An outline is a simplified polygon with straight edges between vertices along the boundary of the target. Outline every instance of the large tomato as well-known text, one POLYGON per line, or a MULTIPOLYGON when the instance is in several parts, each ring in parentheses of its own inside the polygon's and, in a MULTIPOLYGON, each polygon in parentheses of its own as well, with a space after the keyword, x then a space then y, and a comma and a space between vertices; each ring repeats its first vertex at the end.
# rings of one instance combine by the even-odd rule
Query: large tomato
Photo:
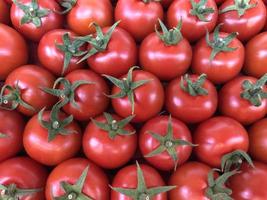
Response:
POLYGON ((4 1, 0 1, 0 12, 1 10, 0 15, 0 23, 3 23, 8 24, 10 20, 9 15, 9 11, 10 9, 8 4, 4 1))
POLYGON ((74 199, 78 198, 78 196, 82 199, 89 199, 89 197, 93 199, 100 200, 109 200, 109 195, 108 178, 100 168, 90 161, 86 159, 82 158, 74 158, 66 161, 60 164, 53 169, 49 176, 47 180, 46 188, 45 193, 46 191, 46 200, 54 200, 55 197, 60 197, 63 199, 71 199, 67 197, 71 197, 74 199), (62 188, 62 184, 69 186, 67 191, 62 188), (79 193, 77 193, 77 189, 82 191, 79 193))
POLYGON ((6 25, 0 23, 0 36, 1 34, 0 41, 0 63, 2 63, 2 65, 0 68, 0 80, 5 80, 9 73, 15 69, 16 68, 27 63, 28 59, 28 52, 27 45, 23 37, 16 31, 10 27, 6 25))

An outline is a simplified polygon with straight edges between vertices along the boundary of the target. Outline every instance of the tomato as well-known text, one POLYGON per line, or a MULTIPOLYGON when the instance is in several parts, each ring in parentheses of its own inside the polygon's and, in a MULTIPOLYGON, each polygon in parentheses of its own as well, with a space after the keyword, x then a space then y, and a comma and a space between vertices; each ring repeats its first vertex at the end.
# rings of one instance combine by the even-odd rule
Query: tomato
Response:
POLYGON ((239 123, 233 119, 227 117, 220 116, 214 117, 207 120, 201 123, 197 128, 194 133, 193 140, 195 145, 196 143, 198 146, 194 148, 197 158, 201 161, 213 167, 219 167, 221 163, 222 156, 235 150, 242 150, 246 152, 249 146, 249 140, 247 132, 243 126, 239 123))
POLYGON ((219 5, 226 1, 227 0, 216 0, 214 1, 218 4, 216 5, 219 5))
POLYGON ((205 120, 211 117, 215 112, 217 108, 218 98, 216 89, 214 85, 207 79, 205 75, 198 76, 196 75, 189 75, 191 76, 186 75, 185 77, 178 77, 170 82, 166 89, 166 97, 165 102, 166 108, 171 114, 173 116, 187 123, 197 123, 205 120))
POLYGON ((137 144, 137 138, 134 128, 128 123, 125 126, 125 123, 132 119, 132 117, 124 120, 120 117, 116 115, 112 115, 105 113, 104 116, 102 115, 96 118, 91 122, 87 126, 83 136, 83 148, 84 152, 88 159, 92 160, 94 162, 99 166, 105 168, 110 168, 110 169, 119 167, 127 163, 133 156, 136 150, 137 144))
POLYGON ((48 178, 45 193, 46 191, 46 200, 53 200, 53 197, 59 197, 63 195, 73 195, 78 193, 71 190, 67 193, 62 187, 62 182, 71 186, 77 185, 77 181, 81 179, 80 178, 87 167, 89 168, 86 174, 84 174, 86 178, 85 179, 82 185, 82 194, 93 199, 102 200, 109 200, 109 195, 108 178, 100 168, 90 161, 86 159, 82 158, 72 158, 60 164, 53 169, 48 178))
POLYGON ((0 23, 10 24, 9 23, 10 20, 9 15, 9 9, 10 11, 9 6, 5 1, 0 1, 0 12, 1 10, 0 15, 0 23))
POLYGON ((40 41, 38 47, 38 57, 43 66, 49 70, 57 76, 64 75, 76 69, 85 67, 84 63, 77 64, 78 60, 82 57, 76 55, 80 55, 79 54, 86 49, 81 47, 84 42, 79 42, 73 38, 79 36, 72 32, 72 31, 60 29, 55 29, 45 34, 40 41))
POLYGON ((219 94, 219 106, 220 112, 224 115, 228 116, 235 119, 241 123, 247 125, 252 123, 264 117, 267 113, 267 102, 266 98, 263 93, 267 93, 267 87, 265 86, 267 79, 267 74, 264 77, 258 80, 256 78, 247 76, 241 76, 236 78, 229 82, 224 85, 219 94))
POLYGON ((95 29, 91 26, 90 25, 94 22, 98 24, 102 27, 109 26, 112 24, 113 20, 113 9, 111 4, 110 1, 106 0, 77 0, 76 4, 75 5, 67 15, 67 23, 70 29, 80 35, 85 35, 90 34, 95 32, 95 29))
POLYGON ((1 34, 0 43, 0 63, 4 64, 0 69, 0 80, 5 80, 9 73, 13 71, 16 68, 27 63, 28 59, 28 52, 27 45, 23 37, 16 31, 12 28, 6 25, 2 24, 0 24, 0 36, 1 34))
POLYGON ((12 4, 13 2, 13 0, 5 0, 8 4, 12 4))
POLYGON ((166 10, 171 4, 174 0, 162 0, 161 3, 166 10))
POLYGON ((234 0, 227 0, 219 7, 220 13, 218 23, 222 23, 222 32, 238 32, 237 38, 244 42, 248 40, 254 36, 261 31, 265 24, 266 16, 266 9, 264 3, 260 0, 251 0, 247 1, 239 0, 238 1, 234 0))
POLYGON ((259 78, 264 75, 267 71, 267 32, 264 32, 257 35, 247 42, 246 46, 245 63, 244 68, 243 68, 246 74, 259 78))
POLYGON ((22 150, 22 134, 24 129, 25 123, 22 116, 18 113, 15 111, 8 111, 0 109, 0 122, 1 120, 0 127, 0 162, 14 156, 21 150, 22 150))
POLYGON ((144 124, 139 134, 139 147, 142 154, 148 162, 158 169, 163 170, 167 170, 176 169, 177 165, 180 165, 187 161, 190 156, 192 151, 192 147, 191 143, 192 139, 191 134, 189 130, 185 124, 177 119, 173 118, 172 119, 167 116, 158 116, 151 119, 144 124), (153 135, 154 132, 157 136, 153 135))
POLYGON ((63 27, 63 16, 53 11, 60 11, 60 7, 55 0, 38 0, 38 2, 35 0, 18 0, 13 3, 11 7, 10 16, 13 26, 27 38, 34 41, 39 41, 44 34, 49 31, 55 29, 63 27))
POLYGON ((20 200, 45 200, 44 192, 46 181, 48 174, 46 170, 43 166, 31 159, 27 157, 15 157, 0 163, 0 184, 10 189, 10 194, 8 194, 8 191, 5 191, 5 197, 4 196, 2 188, 1 187, 2 193, 1 191, 0 197, 6 198, 14 199, 18 199, 18 195, 20 200), (31 192, 26 190, 35 190, 31 192), (24 193, 25 190, 25 195, 24 193))
POLYGON ((167 21, 169 27, 175 27, 182 18, 183 25, 182 23, 182 35, 186 38, 191 42, 195 42, 201 38, 205 35, 206 31, 211 32, 216 25, 217 20, 218 16, 218 9, 214 0, 191 0, 193 1, 185 0, 177 0, 172 3, 167 12, 167 21))
POLYGON ((162 6, 159 2, 152 0, 153 1, 141 0, 118 0, 117 4, 115 8, 115 21, 117 21, 121 20, 120 24, 118 25, 127 31, 134 37, 136 41, 140 42, 148 35, 153 32, 156 24, 158 24, 158 19, 163 20, 163 16, 164 14, 162 6))

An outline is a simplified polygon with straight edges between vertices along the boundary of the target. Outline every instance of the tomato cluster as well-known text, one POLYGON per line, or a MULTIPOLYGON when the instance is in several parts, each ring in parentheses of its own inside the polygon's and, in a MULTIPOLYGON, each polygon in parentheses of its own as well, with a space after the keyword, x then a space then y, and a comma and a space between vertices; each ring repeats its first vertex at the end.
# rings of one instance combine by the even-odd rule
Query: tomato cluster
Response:
POLYGON ((261 0, 0 0, 0 191, 0 200, 177 200, 267 200, 267 192, 264 187, 267 182, 267 1, 261 0))

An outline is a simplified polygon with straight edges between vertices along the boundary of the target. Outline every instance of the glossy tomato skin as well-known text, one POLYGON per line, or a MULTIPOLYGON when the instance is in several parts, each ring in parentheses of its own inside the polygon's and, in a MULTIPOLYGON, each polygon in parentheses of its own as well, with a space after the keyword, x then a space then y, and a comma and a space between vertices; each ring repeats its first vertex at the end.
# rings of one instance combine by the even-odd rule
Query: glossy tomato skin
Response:
POLYGON ((233 119, 227 117, 219 116, 218 117, 214 117, 207 120, 203 122, 199 125, 195 131, 193 139, 194 143, 199 145, 194 148, 196 156, 199 160, 213 167, 220 167, 221 161, 222 156, 235 150, 242 150, 246 152, 248 151, 249 143, 248 133, 242 125, 233 119))
POLYGON ((250 200, 252 199, 263 200, 267 199, 267 192, 263 186, 267 184, 267 165, 260 162, 254 162, 255 168, 253 168, 246 163, 243 164, 240 170, 242 172, 239 174, 237 174, 231 177, 228 182, 229 182, 229 186, 232 190, 232 198, 236 200, 250 200))
MULTIPOLYGON (((200 74, 205 73, 210 81, 211 81, 215 84, 221 84, 226 82, 234 78, 241 70, 244 62, 245 50, 243 44, 239 40, 235 38, 229 45, 230 48, 238 48, 234 51, 230 52, 222 52, 218 53, 212 61, 210 61, 210 56, 213 49, 207 45, 205 37, 199 40, 194 48, 193 55, 192 65, 192 69, 195 73, 200 74)), ((224 38, 229 34, 227 33, 220 32, 219 36, 224 38)), ((211 34, 209 38, 213 38, 213 34, 211 34)))
POLYGON ((0 15, 0 23, 9 24, 10 20, 9 15, 9 11, 10 9, 8 4, 4 1, 0 1, 0 12, 1 10, 0 15))
MULTIPOLYGON (((137 63, 137 57, 138 57, 136 44, 134 40, 130 34, 121 28, 117 27, 112 34, 111 38, 109 42, 106 50, 98 53, 88 58, 87 61, 88 64, 91 69, 100 74, 110 75, 115 77, 119 77, 127 73, 129 69, 137 63)), ((103 34, 107 33, 110 27, 103 28, 103 34)))
MULTIPOLYGON (((218 101, 218 97, 216 89, 214 85, 210 81, 206 79, 204 83, 203 88, 208 91, 208 95, 191 96, 190 94, 182 90, 180 86, 181 81, 181 77, 178 77, 170 82, 166 89, 166 95, 165 104, 167 109, 171 114, 173 116, 187 123, 197 123, 205 120, 211 117, 215 112, 217 108, 218 101)), ((189 75, 190 79, 194 82, 197 81, 198 77, 197 75, 189 75)))
POLYGON ((16 69, 9 74, 5 82, 5 83, 14 87, 18 84, 18 88, 20 89, 21 93, 21 98, 28 104, 32 106, 36 110, 31 110, 24 107, 20 105, 18 106, 17 110, 23 114, 29 116, 31 116, 35 114, 44 107, 49 108, 56 102, 56 98, 49 94, 45 92, 40 88, 47 87, 51 88, 56 78, 47 70, 36 65, 25 65, 16 69))
POLYGON ((0 62, 4 64, 4 66, 0 68, 0 80, 5 80, 9 73, 10 73, 16 68, 27 63, 29 55, 28 54, 28 50, 27 45, 24 39, 17 31, 10 27, 6 25, 2 24, 0 24, 0 36, 1 34, 0 43, 0 62))
MULTIPOLYGON (((45 33, 51 30, 61 28, 63 25, 63 16, 53 11, 60 11, 61 9, 60 7, 55 0, 39 0, 38 3, 40 9, 49 9, 50 11, 48 15, 44 17, 41 18, 41 25, 40 27, 36 27, 33 23, 29 23, 21 25, 20 22, 25 13, 17 6, 13 3, 11 7, 10 15, 11 21, 14 27, 27 38, 33 41, 38 42, 45 33)), ((19 2, 26 5, 30 4, 33 0, 20 0, 19 2)))
MULTIPOLYGON (((133 70, 133 81, 150 80, 149 82, 141 86, 134 90, 135 104, 134 109, 135 118, 131 121, 136 122, 143 122, 151 118, 161 111, 164 101, 164 92, 163 87, 161 83, 157 77, 150 73, 142 70, 133 70)), ((129 117, 132 113, 132 109, 131 104, 127 96, 120 98, 112 99, 112 105, 114 109, 117 114, 123 117, 129 117)), ((116 86, 112 87, 112 94, 117 94, 122 90, 116 86)), ((121 79, 127 77, 124 74, 121 79)))
MULTIPOLYGON (((35 160, 45 165, 52 166, 56 165, 67 159, 74 157, 80 149, 81 143, 82 138, 81 131, 77 123, 73 121, 70 125, 66 126, 66 129, 75 131, 77 132, 67 135, 57 135, 54 140, 48 142, 48 131, 40 125, 37 115, 34 115, 28 122, 24 130, 23 137, 23 144, 27 154, 35 160)), ((50 116, 50 112, 45 110, 43 118, 44 121, 48 121, 50 116)), ((61 113, 60 117, 65 118, 68 116, 65 114, 61 113)))
POLYGON ((199 162, 195 162, 191 161, 186 163, 178 168, 171 176, 169 180, 169 185, 173 185, 177 186, 175 189, 170 191, 169 194, 169 199, 172 200, 194 200, 192 199, 201 200, 209 200, 209 198, 205 196, 205 191, 208 186, 208 180, 207 182, 208 173, 210 172, 211 168, 207 165, 199 162))
POLYGON ((134 37, 136 41, 140 42, 148 35, 154 31, 156 23, 157 25, 160 18, 163 22, 163 16, 164 14, 162 6, 159 2, 151 1, 150 1, 146 3, 145 4, 143 0, 118 0, 115 10, 115 21, 117 21, 121 20, 119 26, 127 31, 134 37))
MULTIPOLYGON (((130 165, 125 167, 118 171, 114 178, 112 183, 112 187, 133 188, 133 189, 137 187, 137 168, 135 164, 134 165, 130 165)), ((140 164, 141 169, 143 173, 145 181, 147 188, 155 187, 164 186, 165 184, 162 178, 158 172, 153 168, 148 165, 142 164, 140 164)), ((111 192, 111 196, 110 200, 130 200, 132 199, 120 193, 116 192, 112 190, 111 192)), ((167 193, 161 193, 153 197, 153 200, 167 200, 167 193)))
POLYGON ((22 200, 45 200, 45 197, 44 192, 46 181, 48 174, 45 168, 41 165, 35 161, 27 157, 15 157, 0 163, 0 184, 7 186, 8 185, 12 184, 16 184, 17 187, 21 189, 38 189, 42 188, 44 190, 33 194, 32 195, 28 195, 20 198, 22 200))
POLYGON ((267 71, 267 32, 264 32, 257 35, 247 42, 246 46, 246 50, 244 70, 246 74, 259 78, 264 75, 267 71))
MULTIPOLYGON (((253 8, 246 10, 245 14, 241 17, 239 19, 238 12, 236 11, 231 11, 220 14, 218 20, 218 24, 221 23, 223 24, 221 30, 225 32, 231 33, 232 32, 238 32, 237 38, 243 42, 247 41, 261 31, 265 24, 266 16, 266 9, 264 3, 260 0, 249 0, 250 4, 257 4, 257 6, 253 8)), ((220 7, 219 9, 221 10, 232 5, 234 5, 234 0, 226 0, 220 7)))
MULTIPOLYGON (((68 33, 72 41, 74 37, 79 37, 73 32, 68 30, 60 29, 56 29, 46 33, 41 39, 38 46, 38 57, 43 66, 57 76, 63 75, 68 73, 76 69, 79 69, 85 67, 85 63, 81 63, 77 64, 77 63, 81 57, 72 57, 72 58, 65 73, 63 74, 62 73, 64 61, 64 52, 60 51, 56 46, 56 44, 62 45, 64 43, 63 42, 62 38, 64 34, 68 33)), ((81 48, 81 50, 85 50, 85 48, 81 48)))
POLYGON ((156 33, 152 33, 144 39, 141 44, 139 52, 139 60, 140 64, 144 70, 152 73, 158 77, 159 79, 168 81, 172 79, 185 73, 189 67, 191 63, 192 57, 192 49, 188 41, 184 38, 176 45, 167 46, 157 35, 156 33))
MULTIPOLYGON (((242 85, 245 80, 249 80, 250 82, 254 84, 257 80, 256 78, 247 76, 241 76, 232 80, 224 85, 219 94, 219 109, 222 114, 230 117, 236 120, 245 125, 247 125, 257 121, 258 120, 264 117, 267 113, 267 101, 266 99, 262 99, 262 104, 259 106, 255 106, 249 101, 241 97, 240 95, 243 90, 242 85)), ((265 93, 267 91, 267 87, 265 85, 264 89, 265 93)))
POLYGON ((25 123, 23 118, 18 112, 14 111, 9 111, 0 109, 0 122, 1 120, 0 127, 0 133, 4 134, 7 137, 1 138, 0 136, 0 162, 1 162, 16 155, 21 149, 22 151, 22 134, 24 129, 25 123))
MULTIPOLYGON (((156 149, 160 144, 152 135, 148 133, 150 131, 158 134, 164 137, 167 133, 167 130, 169 118, 168 116, 158 116, 151 119, 144 124, 139 134, 139 147, 143 156, 147 155, 156 149)), ((174 169, 175 163, 168 153, 167 151, 166 151, 158 155, 151 157, 145 157, 146 160, 152 165, 158 169, 163 170, 169 170, 174 169)), ((175 139, 180 139, 185 140, 189 142, 192 142, 191 134, 189 130, 185 124, 177 119, 173 118, 172 117, 173 137, 175 139)), ((180 165, 187 161, 190 156, 192 151, 192 146, 182 145, 176 148, 176 152, 178 156, 178 165, 180 165)))
POLYGON ((65 181, 71 184, 75 184, 80 176, 87 166, 89 166, 87 177, 84 184, 82 192, 90 197, 94 199, 101 200, 109 200, 109 194, 108 179, 104 172, 96 165, 92 162, 86 159, 82 158, 73 158, 63 162, 54 168, 47 179, 47 183, 45 191, 46 195, 46 200, 53 200, 52 194, 55 198, 64 194, 64 190, 60 187, 60 182, 65 181))
MULTIPOLYGON (((218 9, 216 3, 212 0, 208 0, 206 4, 205 3, 206 7, 211 8, 215 11, 214 12, 207 15, 205 17, 208 21, 209 22, 204 22, 198 19, 198 17, 190 14, 190 12, 192 8, 192 6, 189 0, 177 0, 172 3, 167 12, 167 20, 169 28, 171 28, 176 27, 180 20, 182 19, 182 32, 183 36, 189 40, 190 42, 194 42, 205 36, 207 29, 210 33, 213 30, 216 25, 217 20, 218 16, 218 9)), ((194 0, 195 2, 199 2, 199 0, 194 0)))
POLYGON ((109 0, 89 0, 91 1, 85 0, 77 0, 76 4, 75 5, 67 15, 67 23, 70 29, 76 33, 80 35, 85 35, 90 34, 95 32, 94 26, 90 26, 91 23, 96 22, 99 26, 103 27, 112 25, 113 21, 113 9, 111 4, 109 0))

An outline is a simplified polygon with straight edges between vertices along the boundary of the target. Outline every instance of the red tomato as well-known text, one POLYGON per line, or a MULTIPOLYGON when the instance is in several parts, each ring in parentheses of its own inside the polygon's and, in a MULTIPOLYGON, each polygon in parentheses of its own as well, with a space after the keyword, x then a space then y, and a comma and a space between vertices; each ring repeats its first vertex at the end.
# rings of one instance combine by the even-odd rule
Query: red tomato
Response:
POLYGON ((89 167, 87 175, 84 183, 82 189, 82 194, 86 195, 87 199, 89 197, 93 199, 100 200, 109 200, 109 194, 108 179, 104 173, 100 168, 90 161, 86 159, 82 158, 74 158, 63 162, 54 168, 50 174, 48 178, 45 193, 46 191, 46 200, 53 200, 53 197, 59 197, 65 194, 67 195, 73 195, 73 193, 77 194, 74 190, 66 193, 63 189, 61 183, 64 182, 70 185, 75 185, 82 174, 87 167, 89 167))
POLYGON ((55 29, 63 27, 63 16, 53 11, 60 11, 60 7, 55 0, 39 0, 35 3, 31 0, 20 0, 13 3, 11 8, 10 15, 13 26, 27 38, 34 41, 39 41, 44 34, 49 31, 55 29), (22 6, 27 6, 27 10, 22 10, 22 6))
POLYGON ((2 0, 1 2, 0 0, 0 12, 1 10, 0 15, 0 23, 10 24, 9 23, 10 20, 9 15, 9 10, 10 10, 9 6, 6 2, 2 0))
POLYGON ((162 6, 159 2, 155 1, 139 0, 118 0, 115 10, 115 21, 117 21, 121 20, 120 24, 118 25, 127 31, 134 37, 136 41, 140 42, 148 35, 153 32, 156 24, 158 24, 158 19, 163 20, 163 16, 164 14, 162 6))
POLYGON ((191 75, 185 78, 187 79, 183 82, 184 78, 179 77, 171 81, 167 87, 166 92, 166 97, 165 102, 167 110, 171 113, 171 115, 187 123, 197 123, 205 120, 211 117, 215 112, 217 108, 218 99, 217 92, 215 87, 209 80, 205 79, 205 74, 200 77, 196 75, 191 75), (181 87, 181 84, 183 84, 184 88, 181 87), (193 90, 191 92, 190 88, 193 90))
POLYGON ((12 4, 13 2, 13 0, 5 0, 8 4, 12 4))
MULTIPOLYGON (((17 199, 18 197, 13 195, 20 195, 20 200, 45 200, 44 192, 46 181, 48 174, 46 170, 43 166, 31 159, 27 157, 17 157, 10 159, 0 163, 0 184, 9 187, 15 186, 18 189, 22 190, 21 193, 17 190, 16 194, 7 195, 6 199, 17 199), (23 190, 27 190, 28 189, 37 189, 36 192, 26 194, 21 196, 23 190), (42 188, 42 191, 37 190, 42 188)), ((1 198, 3 194, 3 190, 1 191, 1 198)))
POLYGON ((239 1, 231 0, 226 0, 219 8, 220 12, 221 12, 219 16, 218 23, 222 23, 222 31, 230 33, 233 32, 238 32, 239 34, 237 35, 238 39, 244 42, 248 40, 254 36, 261 31, 265 24, 266 16, 266 9, 264 3, 260 0, 239 1), (236 1, 240 4, 235 6, 240 10, 240 14, 236 9, 224 12, 224 9, 228 8, 230 6, 234 6, 236 1), (245 8, 247 7, 248 9, 245 8))
POLYGON ((67 15, 67 23, 70 29, 77 33, 77 34, 84 35, 90 34, 95 32, 94 26, 89 26, 94 22, 101 26, 102 27, 109 26, 112 24, 113 20, 113 9, 111 4, 110 1, 106 0, 77 0, 76 4, 75 5, 67 15))
POLYGON ((217 20, 218 16, 218 10, 216 4, 213 0, 207 0, 204 5, 205 6, 201 5, 203 1, 197 0, 191 0, 197 5, 193 7, 191 1, 187 0, 175 0, 171 5, 168 10, 167 15, 167 19, 169 27, 175 27, 182 18, 182 32, 183 36, 189 40, 190 42, 194 42, 198 40, 205 35, 207 29, 210 33, 216 25, 217 20))
POLYGON ((1 34, 0 43, 0 63, 4 64, 0 69, 0 80, 5 80, 9 73, 10 73, 16 68, 27 63, 28 59, 28 52, 27 45, 25 41, 21 35, 16 31, 10 27, 6 25, 2 24, 0 24, 0 36, 1 34))
POLYGON ((235 150, 242 150, 246 152, 249 146, 249 141, 247 132, 242 125, 233 119, 226 117, 219 116, 219 117, 210 118, 206 121, 202 122, 197 128, 194 134, 193 140, 198 146, 194 148, 196 156, 203 162, 213 167, 220 167, 221 161, 222 156, 235 150))

